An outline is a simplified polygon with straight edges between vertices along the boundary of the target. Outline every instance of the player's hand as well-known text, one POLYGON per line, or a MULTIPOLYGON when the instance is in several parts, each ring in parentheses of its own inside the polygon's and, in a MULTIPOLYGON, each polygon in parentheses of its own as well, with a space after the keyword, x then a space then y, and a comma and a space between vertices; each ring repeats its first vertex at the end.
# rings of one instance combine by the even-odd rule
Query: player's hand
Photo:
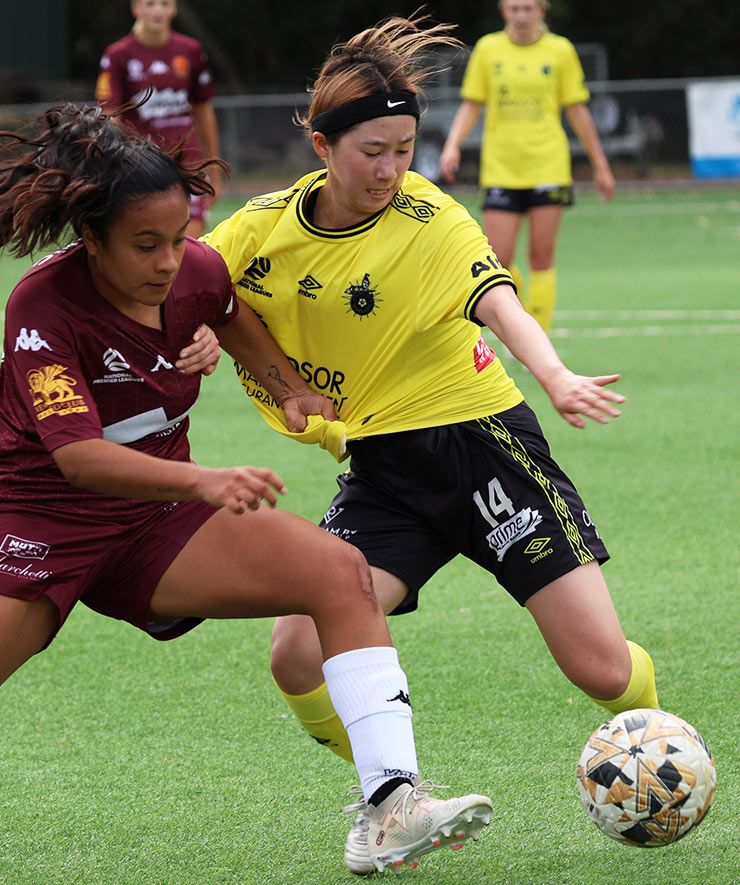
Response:
POLYGON ((454 183, 456 179, 456 175, 459 169, 461 160, 461 152, 459 148, 452 146, 445 146, 441 154, 439 163, 441 173, 445 181, 449 183, 454 183))
POLYGON ((279 476, 269 469, 249 466, 219 469, 204 468, 195 489, 198 498, 216 507, 225 507, 237 514, 244 514, 247 509, 257 510, 263 502, 272 507, 276 506, 279 495, 285 494, 285 487, 279 476))
POLYGON ((175 366, 178 370, 186 374, 194 374, 199 372, 207 376, 214 372, 221 354, 221 349, 217 337, 211 328, 204 324, 199 327, 194 334, 191 344, 181 350, 175 366))
POLYGON ((601 424, 607 424, 610 418, 620 417, 621 413, 614 405, 625 402, 624 396, 605 387, 619 380, 620 374, 593 377, 578 375, 565 368, 549 378, 545 388, 554 406, 564 419, 574 427, 582 429, 586 426, 584 416, 601 424))
POLYGON ((615 187, 615 180, 610 168, 607 165, 606 168, 600 168, 594 171, 594 183, 604 203, 609 203, 614 195, 615 187))
POLYGON ((336 420, 337 417, 333 401, 322 395, 311 390, 295 394, 282 401, 281 405, 284 411, 288 429, 292 432, 302 432, 306 429, 308 415, 319 415, 330 421, 336 420))

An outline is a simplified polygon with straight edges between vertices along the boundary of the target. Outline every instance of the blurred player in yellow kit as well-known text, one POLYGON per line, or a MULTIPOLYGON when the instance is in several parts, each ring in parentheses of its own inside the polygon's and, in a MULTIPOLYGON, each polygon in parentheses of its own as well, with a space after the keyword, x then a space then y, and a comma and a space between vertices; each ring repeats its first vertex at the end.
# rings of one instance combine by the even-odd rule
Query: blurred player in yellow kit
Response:
POLYGON ((453 122, 440 159, 441 171, 446 182, 453 183, 460 164, 461 148, 486 108, 479 180, 483 191, 483 220, 485 233, 503 265, 510 269, 523 304, 549 334, 556 301, 555 247, 563 208, 573 204, 572 178, 568 140, 560 120, 563 108, 592 165, 595 185, 605 202, 611 200, 614 190, 614 179, 587 106, 589 95, 580 61, 572 44, 566 38, 550 33, 544 21, 549 0, 500 0, 499 7, 507 27, 503 31, 487 34, 476 43, 466 69, 461 91, 462 103, 453 122), (529 284, 526 296, 523 277, 514 263, 518 233, 525 214, 529 224, 529 284))

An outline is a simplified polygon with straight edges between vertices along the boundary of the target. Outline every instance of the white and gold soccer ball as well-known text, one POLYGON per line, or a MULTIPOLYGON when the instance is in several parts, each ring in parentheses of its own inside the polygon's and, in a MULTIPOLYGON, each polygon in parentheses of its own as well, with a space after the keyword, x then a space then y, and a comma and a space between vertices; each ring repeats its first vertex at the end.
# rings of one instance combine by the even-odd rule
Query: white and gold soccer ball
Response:
POLYGON ((655 709, 635 709, 617 715, 598 728, 585 744, 578 763, 577 780, 579 794, 589 817, 604 834, 627 844, 650 847, 667 845, 683 837, 704 818, 713 800, 717 779, 714 760, 708 746, 696 729, 678 716, 655 709))

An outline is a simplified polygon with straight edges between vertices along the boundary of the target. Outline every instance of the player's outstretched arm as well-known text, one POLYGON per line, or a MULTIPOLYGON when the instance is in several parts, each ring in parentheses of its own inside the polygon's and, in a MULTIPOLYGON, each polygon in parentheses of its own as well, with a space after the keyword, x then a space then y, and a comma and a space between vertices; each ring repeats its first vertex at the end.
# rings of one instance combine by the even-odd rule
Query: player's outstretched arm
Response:
POLYGON ((476 317, 486 324, 519 361, 529 369, 548 395, 555 408, 568 423, 577 428, 585 428, 584 416, 604 425, 621 414, 616 405, 624 402, 626 397, 606 387, 619 379, 618 374, 591 377, 575 374, 562 363, 547 335, 536 320, 523 309, 512 287, 508 285, 498 285, 488 291, 480 300, 476 308, 476 317))
POLYGON ((155 457, 103 439, 90 439, 70 443, 55 449, 52 454, 59 468, 70 484, 108 495, 124 498, 173 501, 202 500, 218 508, 225 507, 236 513, 243 513, 247 509, 257 509, 262 501, 274 507, 277 502, 277 495, 285 492, 282 480, 270 469, 248 466, 220 469, 207 468, 190 462, 171 461, 155 457))
POLYGON ((241 304, 237 316, 216 330, 221 346, 257 380, 284 409, 288 429, 292 432, 303 432, 306 428, 308 415, 319 415, 328 420, 336 420, 336 414, 333 402, 312 389, 293 367, 259 319, 247 305, 241 304))

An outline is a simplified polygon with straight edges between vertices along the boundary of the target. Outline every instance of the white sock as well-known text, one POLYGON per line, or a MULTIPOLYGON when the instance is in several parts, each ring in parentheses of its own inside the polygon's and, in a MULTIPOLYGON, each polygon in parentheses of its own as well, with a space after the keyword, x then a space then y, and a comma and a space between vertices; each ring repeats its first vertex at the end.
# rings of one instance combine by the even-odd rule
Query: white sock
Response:
POLYGON ((323 671, 333 705, 347 732, 366 801, 384 783, 392 778, 403 777, 413 780, 418 773, 407 679, 398 662, 397 650, 392 647, 372 647, 349 651, 335 656, 324 662, 323 671))

